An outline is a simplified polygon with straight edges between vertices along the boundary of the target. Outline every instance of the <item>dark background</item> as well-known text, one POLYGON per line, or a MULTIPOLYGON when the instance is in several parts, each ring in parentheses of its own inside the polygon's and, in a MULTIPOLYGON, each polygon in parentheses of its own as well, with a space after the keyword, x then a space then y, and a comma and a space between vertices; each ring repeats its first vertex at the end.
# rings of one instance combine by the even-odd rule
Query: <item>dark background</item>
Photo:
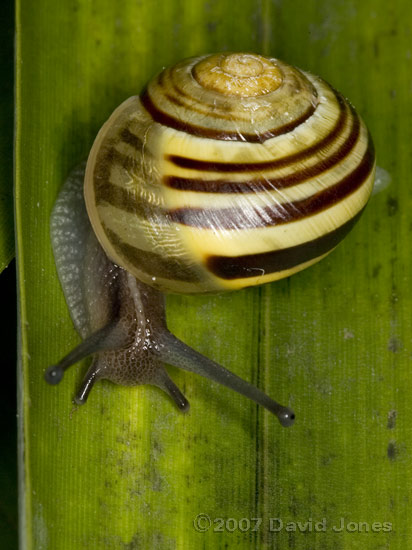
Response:
POLYGON ((0 277, 1 314, 0 321, 1 370, 2 374, 0 386, 0 522, 0 549, 5 550, 17 548, 17 458, 16 443, 17 437, 16 412, 16 301, 15 260, 4 270, 0 277))

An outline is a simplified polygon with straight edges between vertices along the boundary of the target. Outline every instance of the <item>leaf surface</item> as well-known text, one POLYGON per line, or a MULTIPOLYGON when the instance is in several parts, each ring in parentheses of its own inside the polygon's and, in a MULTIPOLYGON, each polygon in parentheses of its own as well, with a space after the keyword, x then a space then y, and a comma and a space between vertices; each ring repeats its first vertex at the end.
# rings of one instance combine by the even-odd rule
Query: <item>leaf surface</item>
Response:
POLYGON ((296 1, 159 1, 154 2, 67 0, 62 2, 17 0, 17 55, 16 212, 20 305, 21 512, 21 543, 24 550, 121 549, 253 548, 404 549, 412 540, 408 487, 412 483, 410 400, 412 390, 411 197, 411 98, 410 5, 405 1, 389 4, 383 0, 358 2, 296 1), (186 342, 295 409, 297 419, 294 428, 283 430, 272 416, 239 396, 195 375, 169 370, 192 404, 190 414, 181 416, 158 389, 147 387, 125 388, 102 382, 95 387, 86 406, 76 409, 70 401, 87 365, 72 368, 58 387, 46 386, 43 371, 77 343, 54 268, 49 235, 49 214, 58 191, 69 170, 85 157, 101 124, 122 100, 140 91, 145 82, 164 66, 194 54, 225 50, 256 51, 273 55, 322 76, 351 99, 368 124, 375 141, 379 164, 391 173, 392 185, 373 199, 355 229, 326 260, 288 280, 232 294, 208 297, 168 297, 168 320, 171 330, 186 342))

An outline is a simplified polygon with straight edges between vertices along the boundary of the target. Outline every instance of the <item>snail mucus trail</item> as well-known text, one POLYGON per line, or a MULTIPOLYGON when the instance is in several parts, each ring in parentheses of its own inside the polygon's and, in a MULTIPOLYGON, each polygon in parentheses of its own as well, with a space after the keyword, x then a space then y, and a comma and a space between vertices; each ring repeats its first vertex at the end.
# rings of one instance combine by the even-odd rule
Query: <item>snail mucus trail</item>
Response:
POLYGON ((84 341, 45 374, 51 385, 59 382, 68 366, 91 354, 94 358, 74 401, 84 403, 95 381, 104 378, 123 385, 155 384, 169 394, 181 410, 188 409, 188 402, 165 371, 164 363, 203 375, 241 393, 274 413, 284 427, 294 422, 294 413, 239 377, 187 346, 167 330, 163 292, 200 293, 239 289, 287 277, 315 263, 331 252, 355 224, 368 201, 373 185, 375 162, 373 145, 365 125, 350 104, 325 81, 273 58, 241 53, 226 53, 187 59, 163 71, 148 84, 141 96, 133 96, 120 105, 99 132, 86 164, 70 174, 57 199, 51 219, 52 242, 58 273, 75 327, 84 341))

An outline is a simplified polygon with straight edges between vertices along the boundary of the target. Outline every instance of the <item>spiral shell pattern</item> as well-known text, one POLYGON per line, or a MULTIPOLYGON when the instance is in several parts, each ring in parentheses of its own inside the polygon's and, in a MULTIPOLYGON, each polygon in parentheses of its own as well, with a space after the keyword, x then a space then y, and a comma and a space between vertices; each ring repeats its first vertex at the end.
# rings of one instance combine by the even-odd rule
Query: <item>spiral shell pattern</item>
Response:
POLYGON ((148 84, 141 96, 131 97, 117 108, 98 134, 88 159, 85 182, 86 206, 96 234, 111 259, 134 274, 140 280, 165 291, 189 293, 236 289, 272 281, 288 276, 318 261, 335 248, 357 221, 367 202, 373 186, 375 159, 373 145, 366 127, 351 105, 325 81, 276 59, 246 53, 225 53, 185 60, 163 71, 148 84))

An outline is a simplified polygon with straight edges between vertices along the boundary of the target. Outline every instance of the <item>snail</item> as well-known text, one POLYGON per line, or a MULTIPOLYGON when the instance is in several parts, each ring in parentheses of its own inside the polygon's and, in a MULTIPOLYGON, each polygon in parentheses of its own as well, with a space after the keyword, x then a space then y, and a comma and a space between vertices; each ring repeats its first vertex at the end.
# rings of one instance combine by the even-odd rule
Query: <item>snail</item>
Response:
POLYGON ((155 384, 168 393, 182 411, 188 409, 188 401, 167 374, 164 363, 203 375, 241 393, 275 414, 284 427, 293 424, 294 413, 236 375, 187 346, 167 330, 163 292, 191 294, 228 291, 270 282, 289 276, 321 260, 338 245, 359 218, 372 191, 375 167, 374 149, 367 128, 350 103, 325 81, 274 58, 248 53, 223 53, 187 59, 165 70, 148 83, 141 95, 129 98, 116 109, 98 133, 85 166, 80 166, 69 176, 56 201, 51 218, 52 243, 57 269, 74 324, 84 341, 58 363, 46 369, 45 380, 54 385, 62 379, 66 367, 91 354, 94 358, 74 401, 83 405, 95 381, 104 378, 121 385, 155 384))

